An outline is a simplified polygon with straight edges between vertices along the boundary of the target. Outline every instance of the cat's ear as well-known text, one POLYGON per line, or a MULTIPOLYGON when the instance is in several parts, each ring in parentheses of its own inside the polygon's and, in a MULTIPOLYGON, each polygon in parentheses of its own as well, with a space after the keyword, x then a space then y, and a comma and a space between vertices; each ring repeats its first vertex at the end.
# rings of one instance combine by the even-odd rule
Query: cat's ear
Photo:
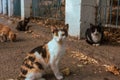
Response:
POLYGON ((56 32, 57 28, 56 26, 51 26, 51 31, 53 34, 55 30, 56 32))
POLYGON ((99 22, 98 27, 101 27, 102 25, 102 23, 100 23, 99 22))
POLYGON ((90 28, 92 28, 94 26, 91 22, 90 24, 90 28))
POLYGON ((64 27, 64 30, 65 28, 68 32, 69 24, 66 24, 64 27))

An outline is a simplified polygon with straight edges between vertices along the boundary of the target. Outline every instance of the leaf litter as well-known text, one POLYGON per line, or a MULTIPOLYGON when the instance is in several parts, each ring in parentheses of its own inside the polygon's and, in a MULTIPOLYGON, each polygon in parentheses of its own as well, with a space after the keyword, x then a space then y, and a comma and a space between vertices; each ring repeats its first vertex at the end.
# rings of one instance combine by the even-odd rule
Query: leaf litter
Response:
POLYGON ((87 56, 82 53, 75 51, 70 52, 73 54, 69 55, 73 58, 77 59, 83 63, 81 64, 76 65, 79 67, 83 67, 83 65, 89 64, 93 64, 103 67, 103 70, 104 68, 106 72, 109 72, 114 74, 115 75, 120 75, 120 69, 114 65, 113 64, 111 65, 106 64, 102 64, 97 60, 88 56, 87 56))

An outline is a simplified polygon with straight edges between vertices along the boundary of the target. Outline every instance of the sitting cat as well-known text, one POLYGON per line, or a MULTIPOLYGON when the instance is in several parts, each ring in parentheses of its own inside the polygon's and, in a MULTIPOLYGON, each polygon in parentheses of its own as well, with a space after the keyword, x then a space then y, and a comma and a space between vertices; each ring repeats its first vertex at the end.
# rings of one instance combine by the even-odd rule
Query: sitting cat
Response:
POLYGON ((90 28, 87 29, 85 34, 86 38, 86 42, 90 44, 95 46, 99 46, 102 42, 103 38, 103 34, 102 25, 100 24, 96 25, 90 24, 90 28))
POLYGON ((8 40, 8 39, 13 42, 14 41, 16 40, 16 35, 9 27, 2 24, 0 24, 0 32, 1 42, 4 42, 8 40))
POLYGON ((30 27, 26 25, 29 23, 30 19, 31 18, 26 18, 23 20, 18 22, 16 29, 19 31, 27 31, 29 28, 30 27))
POLYGON ((51 40, 47 43, 43 45, 37 47, 30 51, 25 58, 21 67, 21 70, 20 77, 25 78, 25 80, 39 80, 43 79, 42 76, 44 72, 45 72, 47 68, 51 67, 52 70, 56 78, 60 80, 61 79, 63 79, 63 75, 60 73, 58 64, 59 64, 60 59, 61 59, 65 52, 65 42, 66 38, 68 35, 68 25, 64 25, 66 26, 58 27, 59 26, 55 27, 51 27, 52 34, 53 36, 52 40, 51 40))

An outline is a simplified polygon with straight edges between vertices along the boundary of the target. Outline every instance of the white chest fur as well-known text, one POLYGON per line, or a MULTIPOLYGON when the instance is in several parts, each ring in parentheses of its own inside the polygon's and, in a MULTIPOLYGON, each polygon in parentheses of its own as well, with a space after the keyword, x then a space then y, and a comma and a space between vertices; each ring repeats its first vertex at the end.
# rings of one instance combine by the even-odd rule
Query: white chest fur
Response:
POLYGON ((65 46, 63 42, 63 44, 59 44, 56 40, 52 39, 48 44, 48 48, 50 55, 50 62, 55 61, 53 60, 58 60, 64 55, 65 51, 65 46))
POLYGON ((92 35, 92 40, 95 42, 99 42, 101 40, 101 36, 103 35, 100 34, 96 35, 92 34, 91 37, 92 35))

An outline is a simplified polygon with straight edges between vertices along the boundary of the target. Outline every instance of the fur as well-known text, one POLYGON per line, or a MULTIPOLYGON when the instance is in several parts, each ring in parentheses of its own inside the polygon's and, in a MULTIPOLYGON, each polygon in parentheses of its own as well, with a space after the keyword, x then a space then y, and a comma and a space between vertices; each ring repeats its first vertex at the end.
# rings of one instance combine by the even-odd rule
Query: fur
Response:
POLYGON ((103 32, 101 24, 97 25, 90 24, 90 28, 87 29, 85 34, 87 43, 88 43, 92 45, 98 46, 102 43, 103 37, 103 32))
POLYGON ((29 28, 30 27, 26 25, 29 23, 30 19, 31 18, 26 18, 23 20, 18 22, 16 29, 19 31, 27 31, 29 28))
POLYGON ((57 25, 57 27, 51 27, 51 31, 53 36, 52 40, 51 40, 47 43, 43 45, 37 47, 30 51, 25 58, 21 67, 21 71, 20 76, 21 77, 25 78, 25 80, 38 80, 42 79, 42 75, 45 73, 46 69, 50 67, 52 70, 56 78, 60 80, 61 79, 63 79, 63 75, 60 73, 59 68, 59 62, 62 57, 65 53, 65 42, 66 38, 68 35, 68 25, 63 26, 65 27, 59 27, 59 29, 57 25))
POLYGON ((0 32, 1 42, 4 42, 8 40, 6 39, 8 39, 13 42, 14 41, 16 40, 16 35, 9 27, 2 24, 0 24, 0 32))

